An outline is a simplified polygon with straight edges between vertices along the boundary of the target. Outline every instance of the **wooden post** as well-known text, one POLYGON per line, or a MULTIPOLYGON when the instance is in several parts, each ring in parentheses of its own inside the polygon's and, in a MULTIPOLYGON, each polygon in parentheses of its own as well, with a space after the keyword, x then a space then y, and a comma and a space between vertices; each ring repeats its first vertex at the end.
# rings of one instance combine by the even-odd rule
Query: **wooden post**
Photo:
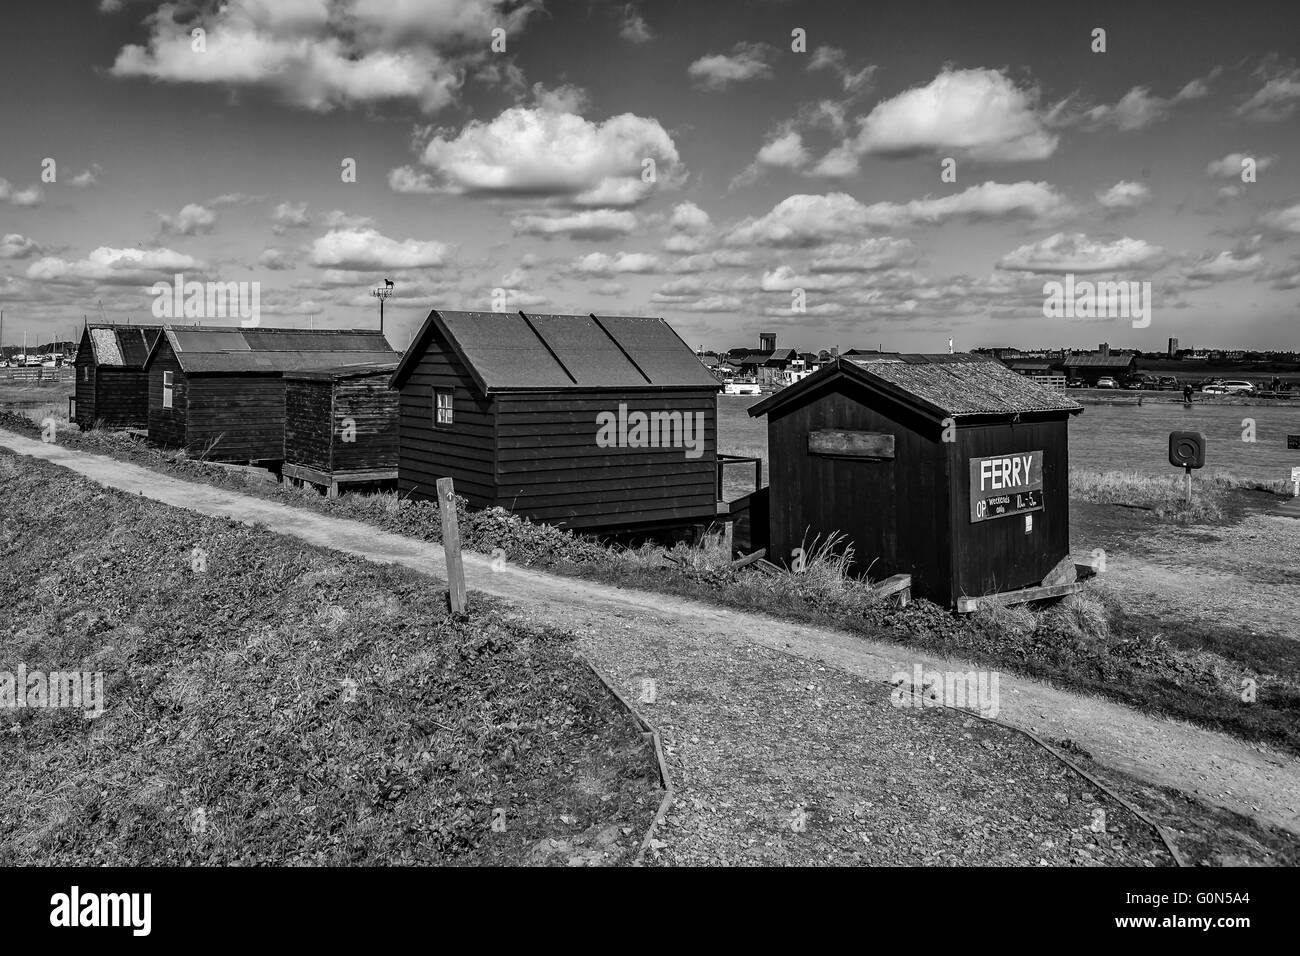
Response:
POLYGON ((1186 473, 1186 505, 1190 508, 1192 504, 1192 470, 1190 467, 1185 469, 1186 473))
POLYGON ((729 519, 723 522, 723 546, 728 561, 731 560, 733 552, 733 530, 734 524, 733 520, 729 519))
POLYGON ((441 515, 441 524, 449 589, 449 602, 452 613, 457 614, 464 613, 467 605, 467 595, 461 551, 457 515, 453 496, 454 492, 453 480, 449 478, 439 478, 436 483, 441 515))

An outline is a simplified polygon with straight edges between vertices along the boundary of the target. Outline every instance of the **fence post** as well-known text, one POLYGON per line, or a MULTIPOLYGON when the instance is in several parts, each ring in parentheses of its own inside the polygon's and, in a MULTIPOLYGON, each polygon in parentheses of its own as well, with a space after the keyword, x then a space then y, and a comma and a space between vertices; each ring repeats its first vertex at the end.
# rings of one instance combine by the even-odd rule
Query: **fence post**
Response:
POLYGON ((438 479, 436 483, 441 515, 441 524, 448 584, 449 588, 449 602, 451 611, 456 614, 465 613, 467 602, 467 595, 461 551, 461 546, 455 505, 453 480, 449 477, 438 479))

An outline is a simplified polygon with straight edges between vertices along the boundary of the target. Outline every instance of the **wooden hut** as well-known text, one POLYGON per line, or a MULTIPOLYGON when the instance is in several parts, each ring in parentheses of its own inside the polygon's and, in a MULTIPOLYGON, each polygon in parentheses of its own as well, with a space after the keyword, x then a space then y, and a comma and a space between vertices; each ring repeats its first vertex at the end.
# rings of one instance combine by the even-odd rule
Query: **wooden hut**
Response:
POLYGON ((417 497, 435 497, 437 478, 453 477, 456 491, 476 507, 500 506, 516 514, 571 529, 629 531, 712 523, 716 515, 716 415, 718 383, 664 319, 640 317, 447 312, 432 310, 392 378, 400 395, 399 487, 417 497))
POLYGON ((149 439, 157 443, 204 453, 211 459, 223 461, 278 462, 283 459, 285 431, 285 373, 361 363, 393 361, 397 356, 379 331, 204 327, 164 327, 147 360, 149 439))
POLYGON ((353 365, 285 373, 285 424, 283 476, 325 487, 330 498, 337 495, 340 485, 397 480, 398 432, 398 395, 388 387, 396 362, 353 365))
POLYGON ((148 419, 147 381, 144 366, 150 351, 162 331, 160 326, 136 326, 98 324, 84 326, 74 365, 76 379, 71 419, 84 430, 99 424, 117 428, 146 428, 148 419))
POLYGON ((1075 579, 1069 558, 1068 419, 1082 408, 1057 391, 1043 387, 993 361, 967 355, 904 355, 893 358, 844 357, 748 409, 751 415, 768 417, 769 473, 769 556, 789 564, 796 549, 840 531, 855 548, 850 572, 877 578, 910 573, 913 594, 959 610, 972 610, 982 596, 1015 591, 1010 600, 1031 598, 1028 589, 1075 579))

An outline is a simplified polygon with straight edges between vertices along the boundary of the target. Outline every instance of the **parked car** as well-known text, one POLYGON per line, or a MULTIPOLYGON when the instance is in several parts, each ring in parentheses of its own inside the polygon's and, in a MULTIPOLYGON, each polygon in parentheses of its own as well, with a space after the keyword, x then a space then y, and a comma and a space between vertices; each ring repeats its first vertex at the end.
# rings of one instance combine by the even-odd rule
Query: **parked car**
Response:
POLYGON ((1096 387, 1100 389, 1117 389, 1120 387, 1116 379, 1110 376, 1102 376, 1097 380, 1096 387))
POLYGON ((1067 379, 1067 388, 1088 388, 1087 383, 1084 379, 1076 377, 1067 379))
POLYGON ((1122 385, 1123 389, 1136 390, 1154 389, 1156 386, 1156 378, 1145 375, 1134 375, 1125 378, 1122 385))
POLYGON ((1178 390, 1182 387, 1176 376, 1160 376, 1156 386, 1158 390, 1178 390))
POLYGON ((1228 394, 1236 394, 1253 395, 1256 390, 1254 384, 1250 382, 1241 380, 1228 380, 1223 383, 1221 387, 1225 389, 1228 394))

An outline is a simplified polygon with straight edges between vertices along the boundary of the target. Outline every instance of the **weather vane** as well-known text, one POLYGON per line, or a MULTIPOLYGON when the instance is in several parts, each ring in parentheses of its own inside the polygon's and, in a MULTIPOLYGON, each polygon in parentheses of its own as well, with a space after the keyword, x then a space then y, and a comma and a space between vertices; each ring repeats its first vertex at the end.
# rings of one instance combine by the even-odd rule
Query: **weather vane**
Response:
POLYGON ((371 295, 379 299, 380 307, 380 328, 381 334, 384 330, 384 301, 392 295, 394 287, 394 281, 390 278, 385 278, 384 285, 371 290, 371 295))

